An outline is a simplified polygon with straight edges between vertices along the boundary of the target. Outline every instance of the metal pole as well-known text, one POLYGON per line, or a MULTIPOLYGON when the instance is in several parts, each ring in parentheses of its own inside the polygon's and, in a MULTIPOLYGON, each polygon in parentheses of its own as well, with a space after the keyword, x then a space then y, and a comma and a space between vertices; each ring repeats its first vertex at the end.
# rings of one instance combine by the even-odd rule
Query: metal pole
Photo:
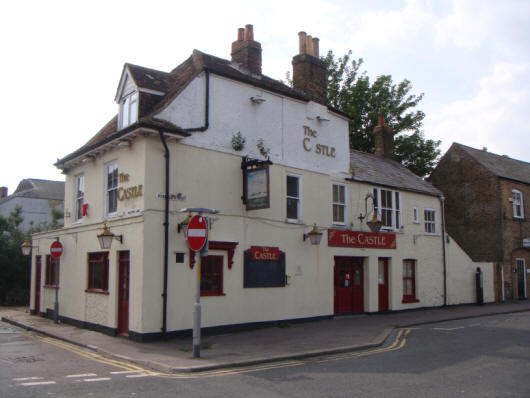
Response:
POLYGON ((57 324, 59 323, 59 309, 58 294, 60 282, 60 264, 58 259, 56 259, 55 262, 57 274, 57 283, 55 291, 54 315, 54 323, 57 324))
POLYGON ((200 295, 201 273, 201 255, 198 250, 195 254, 195 261, 197 265, 197 276, 196 291, 194 309, 193 337, 193 357, 198 358, 200 357, 201 322, 201 310, 200 295))

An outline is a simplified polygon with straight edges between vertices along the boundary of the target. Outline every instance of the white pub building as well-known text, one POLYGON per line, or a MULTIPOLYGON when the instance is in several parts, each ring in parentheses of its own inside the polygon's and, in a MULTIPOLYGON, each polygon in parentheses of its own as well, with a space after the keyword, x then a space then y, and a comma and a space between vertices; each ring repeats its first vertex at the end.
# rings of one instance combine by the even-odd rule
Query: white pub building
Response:
POLYGON ((193 324, 193 306, 197 266, 185 240, 188 215, 182 208, 216 208, 220 212, 210 218, 208 252, 201 266, 202 326, 211 331, 260 325, 278 321, 328 318, 338 314, 370 313, 475 302, 475 268, 480 265, 484 275, 484 301, 493 301, 493 264, 475 264, 443 231, 443 193, 392 160, 393 133, 381 120, 376 130, 376 154, 349 150, 348 116, 326 105, 326 72, 319 55, 319 40, 301 32, 299 38, 300 53, 293 58, 293 88, 261 74, 261 44, 254 40, 252 25, 245 26, 232 46, 231 60, 221 59, 195 50, 189 58, 169 73, 125 63, 115 98, 120 112, 83 146, 55 163, 65 173, 65 225, 62 229, 33 235, 31 312, 42 316, 57 317, 60 321, 145 342, 167 335, 189 334, 193 324), (50 254, 51 240, 60 240, 64 251, 57 261, 50 254), (98 241, 103 234, 110 238, 110 248, 98 241))

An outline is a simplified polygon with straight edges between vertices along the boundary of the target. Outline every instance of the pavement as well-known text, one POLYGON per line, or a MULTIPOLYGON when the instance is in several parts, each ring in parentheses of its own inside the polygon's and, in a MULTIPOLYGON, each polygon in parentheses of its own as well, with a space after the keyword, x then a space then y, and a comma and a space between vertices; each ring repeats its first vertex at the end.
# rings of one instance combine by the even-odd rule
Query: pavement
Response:
POLYGON ((2 321, 92 350, 106 357, 123 360, 154 370, 168 373, 197 372, 223 368, 247 366, 263 363, 296 359, 367 349, 383 345, 386 339, 394 329, 447 321, 502 314, 530 311, 530 300, 480 305, 464 305, 384 313, 338 316, 331 319, 300 323, 283 323, 278 326, 211 336, 203 336, 201 340, 201 358, 193 358, 191 337, 144 343, 135 342, 123 337, 115 337, 65 324, 54 324, 53 320, 29 314, 29 309, 22 307, 0 307, 0 313, 2 321))

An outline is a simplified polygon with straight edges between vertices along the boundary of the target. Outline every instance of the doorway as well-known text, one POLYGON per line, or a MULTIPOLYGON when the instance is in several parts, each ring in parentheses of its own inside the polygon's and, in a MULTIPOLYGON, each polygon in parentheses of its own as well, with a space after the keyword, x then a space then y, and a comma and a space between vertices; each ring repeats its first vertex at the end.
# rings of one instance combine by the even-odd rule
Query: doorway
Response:
POLYGON ((388 270, 388 258, 379 258, 378 261, 378 311, 387 311, 389 308, 389 293, 388 270))
POLYGON ((41 280, 41 255, 37 255, 36 258, 36 269, 35 267, 36 273, 34 301, 34 310, 36 315, 40 315, 40 302, 41 280))
POLYGON ((118 334, 128 336, 129 328, 129 282, 130 280, 129 251, 119 251, 119 270, 118 281, 119 285, 118 290, 118 334))
POLYGON ((525 261, 523 258, 520 258, 516 259, 516 266, 518 278, 517 284, 518 288, 518 298, 521 299, 526 298, 526 272, 525 261))
POLYGON ((363 271, 363 258, 355 257, 335 257, 334 278, 334 310, 335 314, 353 313, 362 313, 364 310, 364 289, 363 282, 364 278, 363 271))

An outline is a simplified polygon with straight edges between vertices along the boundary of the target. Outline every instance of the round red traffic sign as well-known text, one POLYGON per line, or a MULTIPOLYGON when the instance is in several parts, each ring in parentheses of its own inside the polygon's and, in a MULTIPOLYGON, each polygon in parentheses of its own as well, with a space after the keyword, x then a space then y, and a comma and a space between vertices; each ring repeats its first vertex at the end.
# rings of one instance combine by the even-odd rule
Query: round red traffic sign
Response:
POLYGON ((63 251, 63 247, 60 241, 55 241, 51 244, 50 249, 50 253, 52 257, 56 259, 60 257, 62 255, 63 251))
POLYGON ((189 247, 192 251, 200 251, 204 246, 206 242, 207 238, 207 225, 206 221, 204 217, 200 215, 193 216, 188 225, 187 234, 187 239, 189 247))

